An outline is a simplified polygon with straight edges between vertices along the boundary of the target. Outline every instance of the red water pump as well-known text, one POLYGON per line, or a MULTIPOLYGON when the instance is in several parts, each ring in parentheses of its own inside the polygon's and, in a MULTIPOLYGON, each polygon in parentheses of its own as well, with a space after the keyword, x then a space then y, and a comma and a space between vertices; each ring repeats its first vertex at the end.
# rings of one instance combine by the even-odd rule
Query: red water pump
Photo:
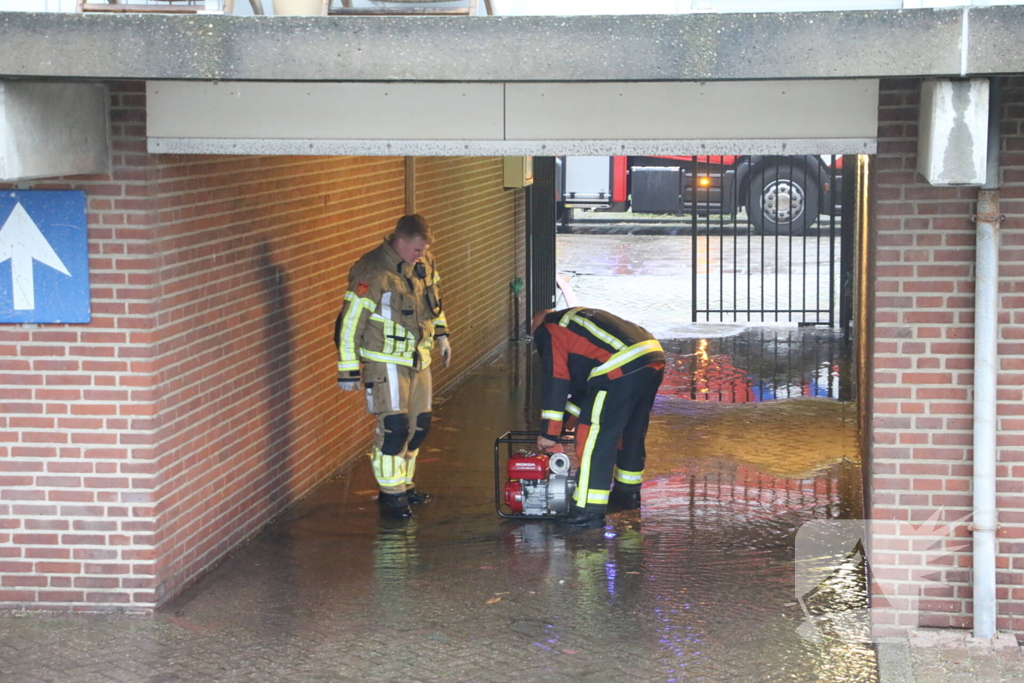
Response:
POLYGON ((576 482, 571 474, 571 458, 564 452, 540 453, 522 450, 515 453, 508 458, 506 467, 508 480, 504 488, 504 503, 517 516, 551 516, 565 513, 569 511, 576 482))

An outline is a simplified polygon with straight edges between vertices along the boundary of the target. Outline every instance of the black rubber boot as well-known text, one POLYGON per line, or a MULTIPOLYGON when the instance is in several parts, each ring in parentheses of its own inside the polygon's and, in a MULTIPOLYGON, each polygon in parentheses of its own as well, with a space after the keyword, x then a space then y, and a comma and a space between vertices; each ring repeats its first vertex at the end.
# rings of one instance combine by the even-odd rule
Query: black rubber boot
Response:
POLYGON ((414 488, 406 490, 405 494, 410 505, 416 505, 423 504, 433 499, 433 496, 428 493, 419 491, 414 488))
POLYGON ((608 507, 608 512, 615 512, 641 509, 641 488, 639 485, 617 484, 612 489, 609 496, 608 507))
POLYGON ((585 508, 573 506, 569 514, 557 520, 560 525, 564 526, 584 528, 595 528, 603 526, 605 522, 605 511, 604 506, 589 505, 585 508))
POLYGON ((381 492, 378 497, 378 502, 383 516, 393 519, 408 519, 412 517, 412 512, 409 506, 409 500, 406 494, 392 494, 381 492))

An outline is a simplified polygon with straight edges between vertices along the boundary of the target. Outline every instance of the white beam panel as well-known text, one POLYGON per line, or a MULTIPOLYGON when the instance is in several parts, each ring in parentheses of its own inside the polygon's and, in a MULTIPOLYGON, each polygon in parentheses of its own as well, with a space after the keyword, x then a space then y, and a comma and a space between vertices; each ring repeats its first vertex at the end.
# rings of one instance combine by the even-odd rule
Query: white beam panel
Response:
POLYGON ((506 140, 544 139, 559 140, 699 139, 718 140, 812 138, 874 138, 877 132, 878 80, 831 80, 823 81, 690 82, 508 84, 506 88, 507 110, 506 140))
POLYGON ((873 153, 877 131, 878 80, 829 81, 489 84, 383 83, 249 83, 149 82, 148 87, 149 150, 155 153, 442 155, 520 156, 524 155, 873 153))
POLYGON ((412 139, 459 140, 464 139, 493 140, 502 138, 503 87, 499 84, 329 83, 304 83, 234 82, 212 83, 184 81, 152 82, 147 83, 148 134, 152 138, 226 139, 302 139, 407 140, 412 139))

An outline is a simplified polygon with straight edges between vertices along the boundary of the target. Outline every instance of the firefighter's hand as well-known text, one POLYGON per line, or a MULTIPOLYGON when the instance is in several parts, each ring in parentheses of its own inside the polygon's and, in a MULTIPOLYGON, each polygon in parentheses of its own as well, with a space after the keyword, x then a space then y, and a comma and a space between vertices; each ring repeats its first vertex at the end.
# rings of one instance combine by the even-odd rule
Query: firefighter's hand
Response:
POLYGON ((360 390, 360 384, 359 379, 338 376, 338 387, 342 390, 348 392, 360 390))
POLYGON ((541 451, 547 451, 555 447, 558 443, 554 440, 551 440, 542 435, 538 436, 537 443, 538 449, 541 451))
POLYGON ((439 350, 440 351, 443 367, 447 368, 449 366, 451 358, 451 346, 447 335, 437 338, 439 350))

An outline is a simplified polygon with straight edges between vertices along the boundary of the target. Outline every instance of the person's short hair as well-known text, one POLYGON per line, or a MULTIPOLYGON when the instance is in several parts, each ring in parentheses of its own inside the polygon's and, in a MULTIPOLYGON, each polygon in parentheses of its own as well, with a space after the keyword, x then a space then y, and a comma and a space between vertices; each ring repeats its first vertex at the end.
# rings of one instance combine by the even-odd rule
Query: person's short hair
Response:
POLYGON ((428 244, 433 242, 433 237, 429 226, 425 218, 418 214, 408 214, 400 218, 395 226, 394 233, 395 237, 400 238, 406 241, 421 237, 428 244))
POLYGON ((536 312, 532 318, 531 327, 531 334, 534 334, 539 327, 545 323, 548 315, 555 311, 552 309, 544 309, 536 312))

